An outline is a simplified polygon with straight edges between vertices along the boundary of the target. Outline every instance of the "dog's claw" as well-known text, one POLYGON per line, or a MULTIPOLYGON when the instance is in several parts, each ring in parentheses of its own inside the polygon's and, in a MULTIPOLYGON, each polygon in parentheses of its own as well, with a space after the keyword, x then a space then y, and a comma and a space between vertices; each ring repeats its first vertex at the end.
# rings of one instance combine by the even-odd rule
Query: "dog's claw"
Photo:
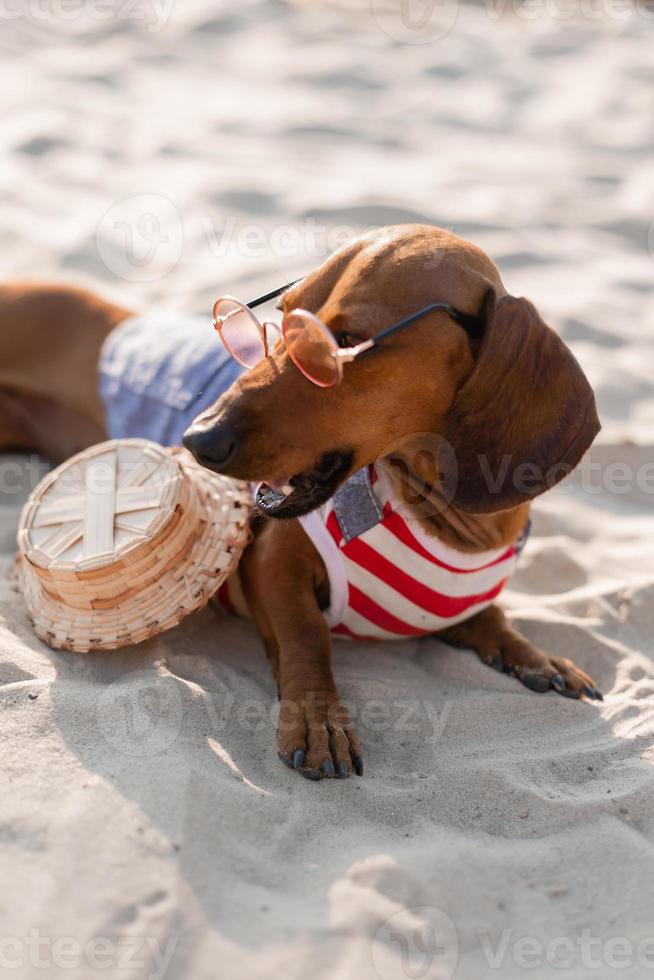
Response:
POLYGON ((499 672, 503 672, 504 669, 502 659, 498 656, 494 656, 491 661, 491 667, 499 672))
POLYGON ((291 754, 286 753, 278 752, 278 757, 284 764, 290 768, 294 768, 294 762, 290 755, 291 754))
POLYGON ((543 676, 535 674, 526 674, 521 677, 522 683, 529 689, 538 693, 543 693, 550 689, 550 683, 549 679, 543 676))
POLYGON ((557 674, 552 677, 550 681, 552 686, 557 692, 562 693, 565 689, 565 683, 564 679, 561 674, 557 674))
POLYGON ((359 776, 363 776, 363 762, 362 758, 358 755, 352 755, 352 761, 354 768, 355 773, 359 776))
POLYGON ((561 690, 558 693, 565 697, 573 699, 580 699, 580 692, 575 690, 571 688, 566 687, 561 690))
POLYGON ((331 758, 323 763, 322 769, 325 775, 329 778, 335 778, 335 772, 334 765, 331 758))
POLYGON ((305 755, 305 751, 302 749, 297 749, 293 755, 292 767, 296 769, 300 768, 304 760, 305 755))
POLYGON ((301 768, 298 770, 303 777, 312 781, 319 781, 322 777, 321 771, 316 769, 303 769, 301 768))
POLYGON ((347 767, 345 763, 341 761, 338 766, 339 778, 348 778, 350 774, 347 767))

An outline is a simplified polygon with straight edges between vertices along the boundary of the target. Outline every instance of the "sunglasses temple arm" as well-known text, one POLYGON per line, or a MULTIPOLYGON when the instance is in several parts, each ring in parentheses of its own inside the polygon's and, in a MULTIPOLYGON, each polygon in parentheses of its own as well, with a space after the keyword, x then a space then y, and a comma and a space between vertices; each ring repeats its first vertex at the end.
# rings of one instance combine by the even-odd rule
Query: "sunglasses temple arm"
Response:
POLYGON ((475 334, 480 331, 481 323, 481 319, 473 315, 467 314, 455 309, 448 304, 440 303, 436 303, 424 308, 378 334, 374 339, 377 342, 391 335, 400 329, 411 324, 428 313, 438 310, 442 310, 446 312, 468 332, 475 334))
POLYGON ((252 309, 282 295, 286 290, 291 288, 298 283, 301 282, 304 277, 302 277, 260 296, 251 301, 246 304, 248 308, 252 309))
POLYGON ((444 304, 439 303, 428 306, 395 324, 375 336, 375 340, 379 341, 391 335, 402 328, 411 324, 430 312, 437 310, 445 310, 449 311, 450 308, 444 304))

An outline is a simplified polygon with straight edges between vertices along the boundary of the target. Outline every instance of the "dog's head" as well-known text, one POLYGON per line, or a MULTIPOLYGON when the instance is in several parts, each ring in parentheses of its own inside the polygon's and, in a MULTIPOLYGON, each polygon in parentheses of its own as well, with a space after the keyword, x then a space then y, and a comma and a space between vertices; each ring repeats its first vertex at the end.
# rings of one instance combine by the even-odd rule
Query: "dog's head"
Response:
POLYGON ((260 504, 273 517, 301 516, 326 501, 350 474, 377 459, 403 453, 408 445, 414 455, 423 441, 448 448, 435 459, 433 479, 448 487, 450 504, 470 513, 486 513, 508 509, 539 495, 564 477, 579 461, 600 428, 592 390, 573 355, 527 300, 507 296, 493 262, 474 246, 442 230, 426 226, 398 226, 364 236, 335 253, 325 264, 283 295, 281 305, 284 312, 299 307, 315 313, 345 346, 352 346, 432 303, 441 302, 478 317, 479 329, 469 333, 444 311, 431 312, 345 366, 342 383, 334 388, 317 388, 297 370, 281 341, 270 356, 240 378, 211 408, 199 415, 185 436, 185 443, 203 463, 216 471, 273 487, 286 486, 286 493, 260 494, 260 504))

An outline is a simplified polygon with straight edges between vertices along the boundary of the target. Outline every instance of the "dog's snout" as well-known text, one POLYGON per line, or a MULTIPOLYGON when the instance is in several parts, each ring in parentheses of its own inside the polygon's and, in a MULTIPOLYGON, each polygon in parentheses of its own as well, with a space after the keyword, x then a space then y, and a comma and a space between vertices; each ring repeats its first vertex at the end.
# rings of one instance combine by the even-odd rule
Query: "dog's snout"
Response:
POLYGON ((183 436, 184 447, 191 452, 199 463, 210 469, 219 471, 227 465, 234 454, 237 442, 235 431, 231 426, 225 423, 206 426, 194 424, 187 429, 183 436))

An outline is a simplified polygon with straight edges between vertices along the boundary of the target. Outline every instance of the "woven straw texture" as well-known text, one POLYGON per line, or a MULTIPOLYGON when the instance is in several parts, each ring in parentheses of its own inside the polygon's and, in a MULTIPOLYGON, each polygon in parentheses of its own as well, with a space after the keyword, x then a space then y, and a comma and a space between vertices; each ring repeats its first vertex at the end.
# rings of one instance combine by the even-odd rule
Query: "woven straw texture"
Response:
POLYGON ((33 492, 23 510, 19 528, 19 580, 38 636, 54 648, 85 652, 96 649, 110 650, 141 642, 178 624, 188 614, 203 607, 234 569, 249 538, 249 521, 253 501, 247 484, 214 474, 198 465, 184 449, 166 449, 146 440, 132 439, 104 442, 73 457, 48 475, 33 492))

